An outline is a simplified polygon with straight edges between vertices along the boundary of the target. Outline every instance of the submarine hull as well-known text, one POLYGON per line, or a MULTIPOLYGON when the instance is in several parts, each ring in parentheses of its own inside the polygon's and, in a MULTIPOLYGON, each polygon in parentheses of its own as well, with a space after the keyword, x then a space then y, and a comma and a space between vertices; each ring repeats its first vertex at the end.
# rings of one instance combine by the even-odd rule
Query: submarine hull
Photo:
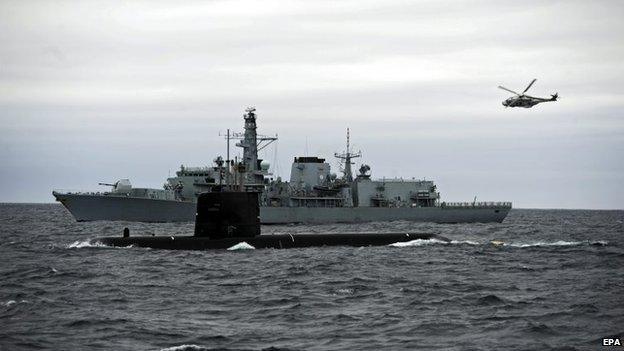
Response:
POLYGON ((350 246, 354 247, 373 246, 382 246, 400 242, 407 242, 418 239, 425 240, 435 239, 443 241, 450 241, 445 238, 434 234, 406 233, 344 233, 340 234, 299 234, 293 235, 289 234, 261 235, 253 237, 235 237, 219 239, 211 239, 207 237, 185 236, 168 237, 164 236, 108 237, 98 239, 95 241, 106 246, 121 247, 140 247, 158 249, 181 250, 212 250, 227 249, 244 242, 257 249, 266 248, 282 249, 327 246, 350 246))

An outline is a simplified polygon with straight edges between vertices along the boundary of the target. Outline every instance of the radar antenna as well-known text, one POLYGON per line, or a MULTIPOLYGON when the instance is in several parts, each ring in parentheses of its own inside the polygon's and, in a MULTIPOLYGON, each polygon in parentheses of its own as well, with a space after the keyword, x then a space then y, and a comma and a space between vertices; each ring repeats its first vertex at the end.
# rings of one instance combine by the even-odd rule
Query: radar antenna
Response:
POLYGON ((348 182, 352 182, 353 180, 351 166, 355 163, 351 161, 354 157, 355 158, 361 157, 361 151, 357 151, 356 153, 352 153, 350 147, 350 130, 351 129, 347 128, 347 143, 346 152, 340 153, 335 153, 335 157, 341 160, 344 175, 344 179, 348 182))
MULTIPOLYGON (((255 115, 256 107, 249 107, 244 111, 247 112, 244 116, 246 122, 253 123, 253 126, 249 126, 246 124, 246 132, 235 132, 229 134, 229 139, 245 140, 246 133, 249 135, 247 129, 250 128, 254 129, 256 149, 256 151, 260 151, 267 147, 270 144, 279 139, 276 133, 274 137, 255 133, 255 125, 256 113, 255 115)), ((241 146, 240 144, 236 146, 241 146)))
POLYGON ((228 129, 226 137, 228 144, 228 156, 226 162, 231 163, 229 148, 229 144, 232 139, 237 140, 236 146, 243 148, 243 153, 242 162, 247 183, 254 186, 263 186, 264 182, 264 175, 269 174, 261 170, 260 163, 258 157, 258 151, 262 150, 272 143, 278 140, 277 133, 274 137, 257 134, 257 128, 256 121, 257 117, 255 107, 248 107, 245 111, 243 118, 245 122, 244 132, 232 132, 228 129))

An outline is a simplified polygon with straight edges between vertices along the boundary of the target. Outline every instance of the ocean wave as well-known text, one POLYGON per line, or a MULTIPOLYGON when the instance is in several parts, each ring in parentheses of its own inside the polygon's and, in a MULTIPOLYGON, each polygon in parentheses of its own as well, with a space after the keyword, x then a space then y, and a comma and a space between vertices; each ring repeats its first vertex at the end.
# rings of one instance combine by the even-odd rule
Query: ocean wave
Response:
MULTIPOLYGON (((248 349, 241 349, 235 348, 237 349, 223 348, 220 347, 216 348, 209 348, 202 346, 191 344, 185 344, 176 346, 160 349, 160 351, 218 351, 242 351, 248 349)), ((264 351, 289 351, 289 349, 284 348, 280 348, 271 346, 271 347, 261 349, 264 351)))
POLYGON ((490 294, 485 296, 481 297, 477 300, 477 304, 480 305, 494 305, 501 304, 505 303, 504 300, 497 296, 493 294, 490 294))
POLYGON ((558 240, 560 241, 549 242, 541 241, 529 243, 502 243, 503 246, 516 247, 520 248, 533 247, 542 247, 565 246, 574 246, 589 245, 604 246, 608 245, 608 241, 591 241, 587 240, 583 241, 570 241, 558 240))
POLYGON ((252 250, 256 248, 245 242, 241 242, 237 244, 227 249, 228 250, 252 250))
POLYGON ((532 333, 540 334, 553 335, 558 334, 553 328, 544 323, 540 323, 528 322, 527 323, 524 329, 532 333))
POLYGON ((103 247, 105 246, 101 243, 97 241, 93 241, 89 239, 90 240, 76 241, 75 241, 67 246, 67 248, 77 248, 96 247, 103 247))
POLYGON ((8 300, 7 302, 3 304, 5 307, 9 307, 13 305, 25 303, 29 303, 29 301, 25 300, 20 300, 19 302, 15 300, 8 300))
POLYGON ((133 248, 133 245, 130 245, 122 247, 116 247, 104 245, 103 243, 97 240, 89 239, 87 240, 80 241, 75 241, 67 246, 67 248, 73 249, 80 248, 133 248))
POLYGON ((455 240, 447 241, 433 238, 431 239, 416 239, 411 241, 405 242, 398 242, 390 244, 389 246, 398 247, 416 247, 426 245, 438 244, 449 245, 449 244, 456 245, 481 245, 481 243, 473 241, 467 240, 460 240, 462 241, 455 240))
POLYGON ((413 247, 426 245, 437 244, 448 244, 448 242, 441 240, 433 238, 434 239, 416 239, 411 241, 405 242, 398 242, 390 244, 389 245, 389 246, 398 247, 413 247))
POLYGON ((469 245, 473 245, 473 246, 477 245, 481 245, 483 244, 475 241, 467 240, 459 241, 455 240, 451 240, 450 243, 453 244, 457 244, 464 245, 462 244, 469 245))
POLYGON ((342 289, 335 290, 337 294, 346 295, 353 295, 355 291, 353 288, 342 288, 342 289))
POLYGON ((434 238, 432 239, 418 239, 407 242, 398 242, 388 245, 395 247, 415 247, 434 244, 453 245, 470 245, 474 246, 481 245, 488 245, 520 248, 535 247, 554 247, 577 246, 587 245, 594 246, 606 246, 610 243, 604 240, 600 240, 592 241, 588 240, 580 241, 566 241, 562 240, 550 242, 545 241, 527 242, 505 242, 498 240, 493 240, 485 243, 469 240, 456 240, 446 241, 434 238))
POLYGON ((192 344, 182 344, 184 345, 175 346, 161 349, 160 351, 198 351, 209 350, 205 347, 204 347, 192 344))

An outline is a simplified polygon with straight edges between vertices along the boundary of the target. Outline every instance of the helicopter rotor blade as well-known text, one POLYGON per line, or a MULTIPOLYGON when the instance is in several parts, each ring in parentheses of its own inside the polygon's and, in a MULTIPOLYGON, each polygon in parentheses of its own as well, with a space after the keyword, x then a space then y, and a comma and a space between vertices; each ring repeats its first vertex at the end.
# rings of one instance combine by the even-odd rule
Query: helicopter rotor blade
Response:
POLYGON ((498 88, 512 93, 517 95, 521 95, 520 94, 514 91, 504 87, 500 86, 498 86, 498 88))
POLYGON ((533 79, 531 82, 523 92, 523 94, 527 92, 525 91, 528 91, 531 86, 535 83, 536 79, 533 79))

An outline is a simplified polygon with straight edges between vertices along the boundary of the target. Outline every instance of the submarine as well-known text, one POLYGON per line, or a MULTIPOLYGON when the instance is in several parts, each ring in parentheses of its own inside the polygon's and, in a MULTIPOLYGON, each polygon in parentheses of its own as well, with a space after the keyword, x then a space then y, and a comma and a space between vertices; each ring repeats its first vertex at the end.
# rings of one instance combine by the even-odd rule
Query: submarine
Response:
POLYGON ((259 193, 244 191, 221 191, 203 193, 198 196, 194 235, 180 236, 131 236, 126 227, 121 237, 103 237, 94 241, 105 246, 120 247, 138 247, 158 249, 183 250, 212 250, 227 249, 245 243, 257 249, 267 248, 280 249, 331 246, 351 246, 355 247, 372 246, 380 246, 415 240, 426 240, 435 239, 447 242, 450 240, 435 234, 421 233, 327 233, 291 234, 261 234, 260 224, 259 193))

